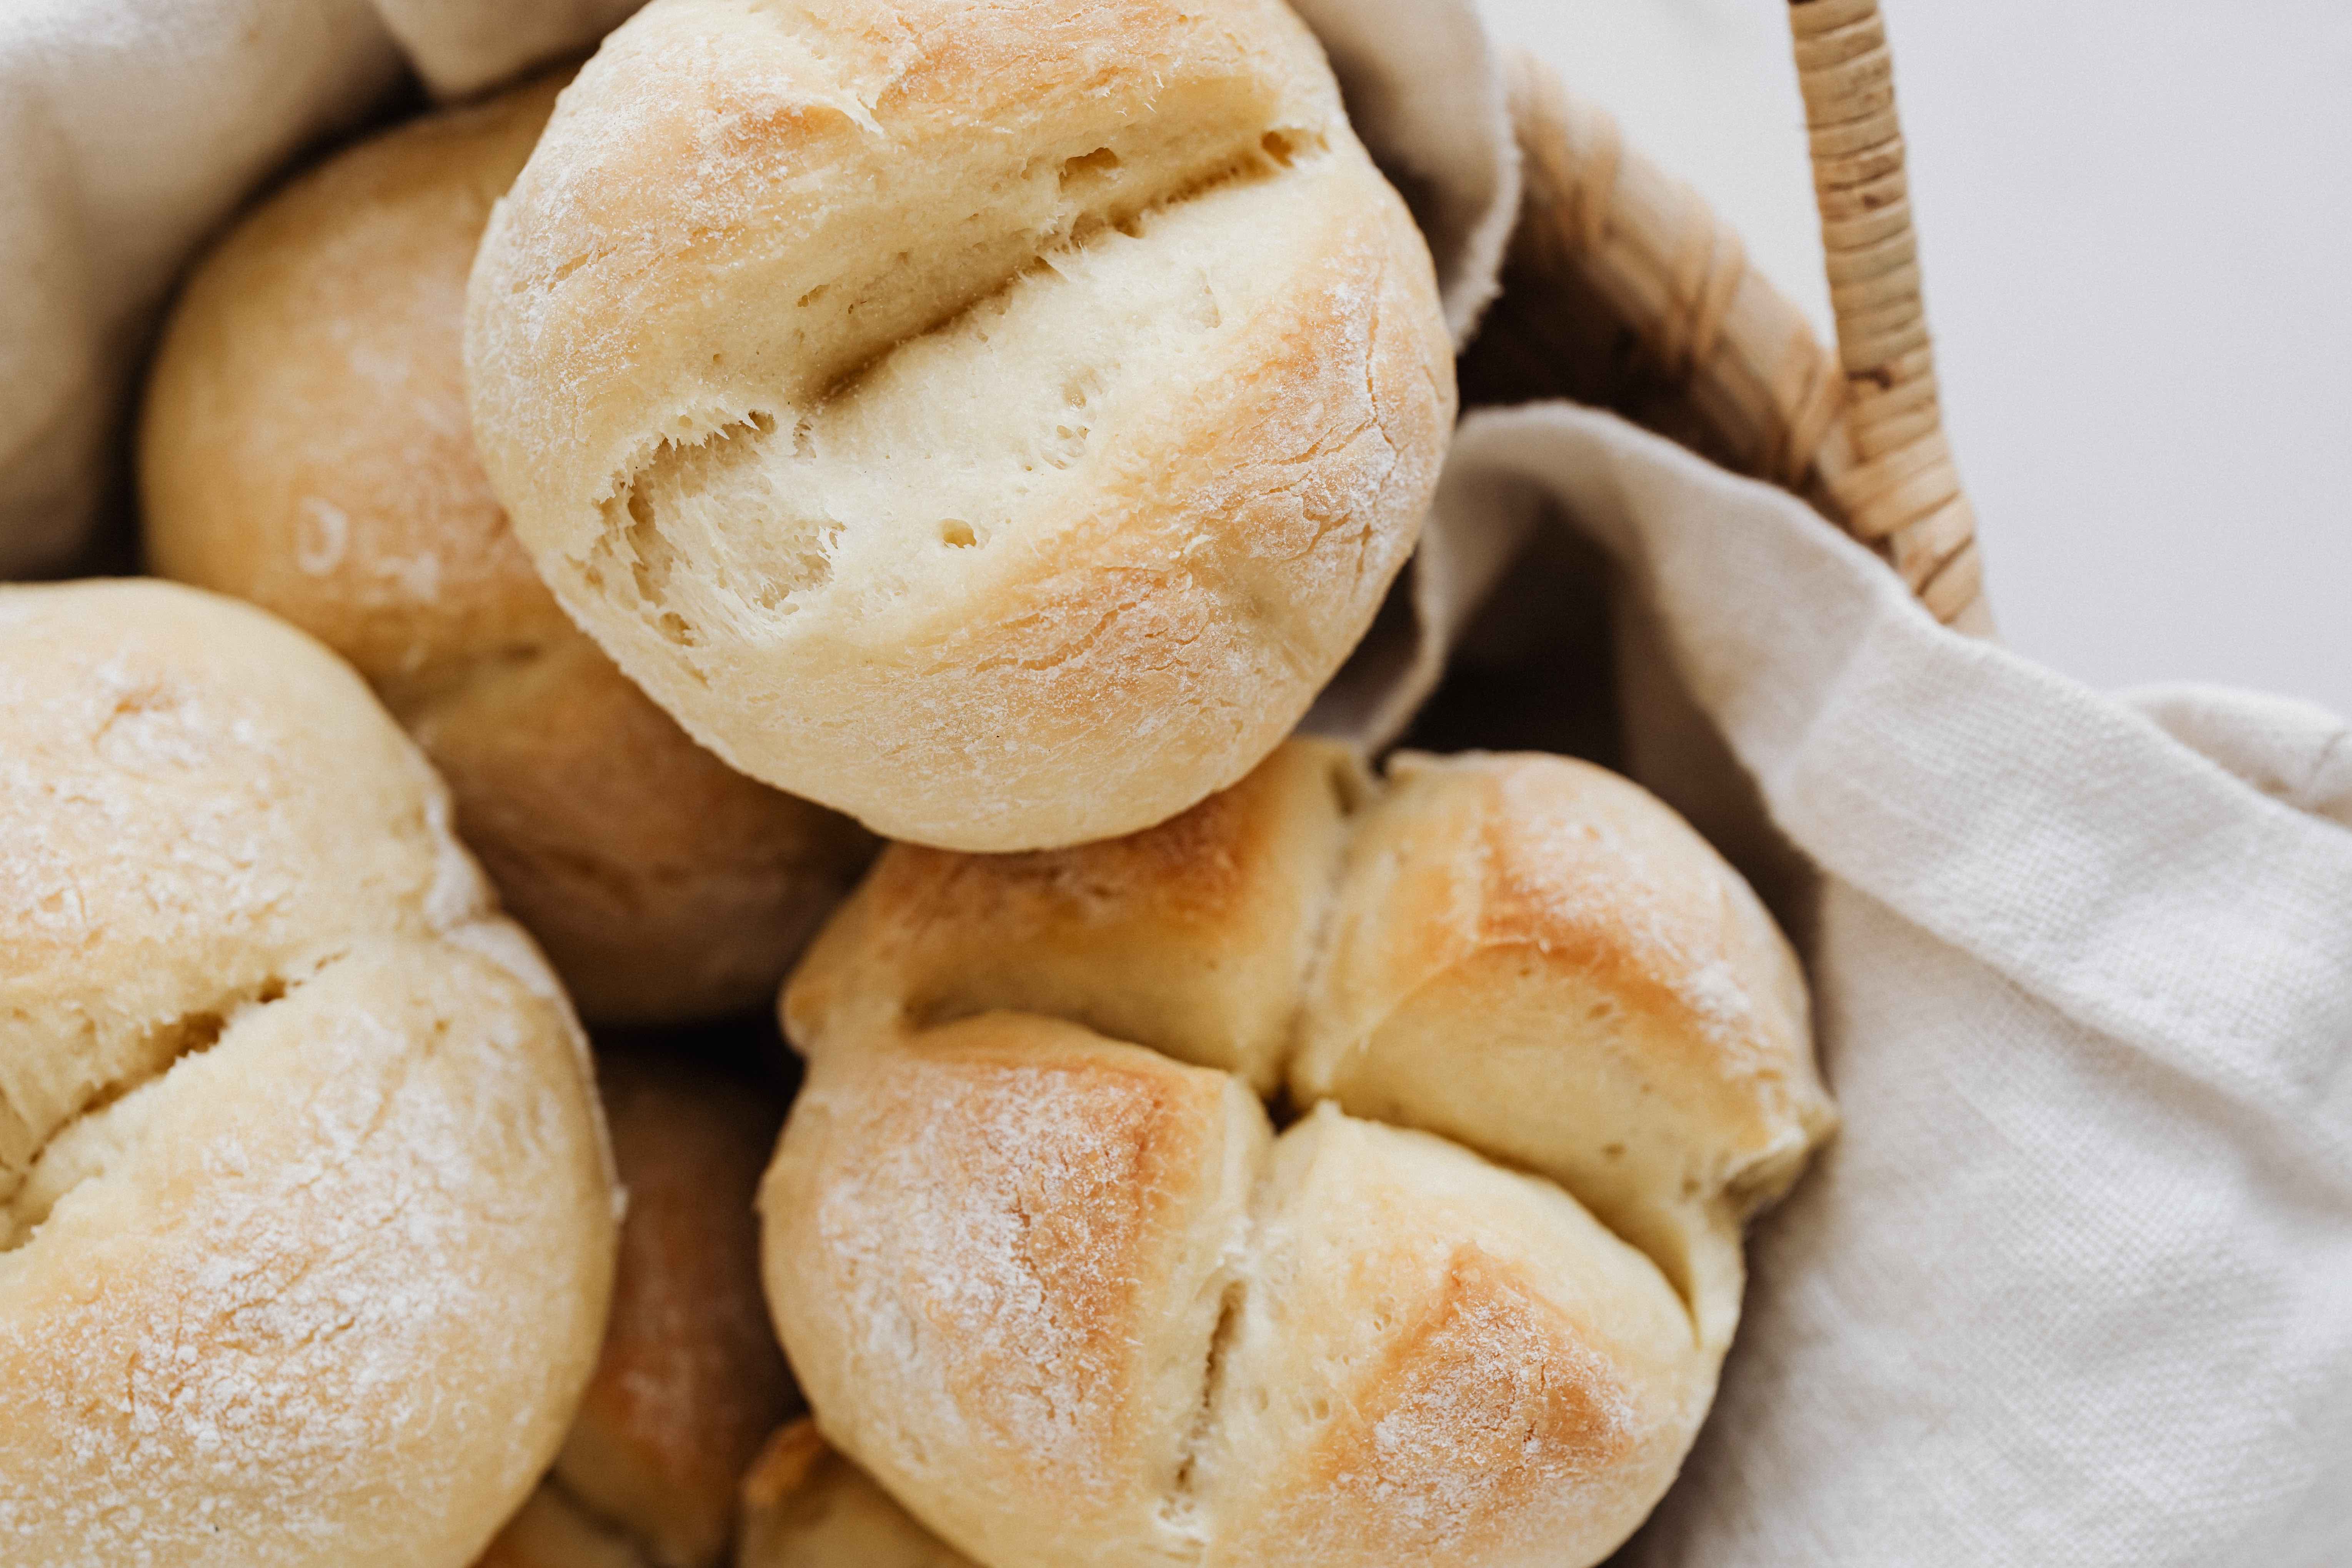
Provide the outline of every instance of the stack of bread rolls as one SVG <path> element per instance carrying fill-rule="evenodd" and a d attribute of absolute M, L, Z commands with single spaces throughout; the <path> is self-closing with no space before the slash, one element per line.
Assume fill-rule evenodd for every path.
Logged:
<path fill-rule="evenodd" d="M 529 155 L 564 79 L 531 82 L 478 108 L 423 118 L 331 159 L 264 203 L 197 265 L 164 332 L 146 395 L 138 447 L 148 561 L 157 573 L 251 600 L 310 632 L 355 665 L 450 783 L 461 829 L 513 913 L 530 928 L 591 1022 L 659 1024 L 719 1016 L 764 1002 L 809 934 L 871 854 L 868 837 L 845 818 L 746 779 L 698 747 L 573 627 L 530 567 L 476 458 L 467 419 L 461 346 L 464 285 L 491 206 Z"/>
<path fill-rule="evenodd" d="M 0 588 L 0 1563 L 211 1568 L 1005 1568 L 1592 1564 L 1615 1549 L 1674 1481 L 1738 1326 L 1744 1224 L 1788 1187 L 1831 1124 L 1794 955 L 1740 878 L 1664 805 L 1600 768 L 1542 755 L 1391 758 L 1286 736 L 1362 635 L 1413 547 L 1456 411 L 1451 343 L 1422 235 L 1355 135 L 1317 39 L 1280 0 L 652 1 L 584 63 L 365 137 L 269 193 L 194 265 L 154 354 L 135 446 L 148 581 Z"/>

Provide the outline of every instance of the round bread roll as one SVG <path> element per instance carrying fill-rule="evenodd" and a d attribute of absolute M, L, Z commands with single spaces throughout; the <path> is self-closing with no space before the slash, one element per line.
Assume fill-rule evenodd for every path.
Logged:
<path fill-rule="evenodd" d="M 667 1055 L 603 1050 L 597 1072 L 619 1173 L 628 1196 L 611 1315 L 599 1361 L 573 1426 L 546 1481 L 493 1543 L 477 1568 L 718 1568 L 734 1535 L 739 1484 L 766 1436 L 798 1404 L 762 1304 L 754 1192 L 784 1113 L 781 1100 L 737 1076 Z"/>
<path fill-rule="evenodd" d="M 1245 773 L 1286 734 L 1364 630 L 1416 537 L 1456 405 L 1450 349 L 1425 244 L 1349 129 L 1319 47 L 1280 0 L 1125 0 L 1079 8 L 1044 0 L 861 0 L 819 7 L 653 0 L 583 68 L 487 231 L 468 290 L 467 343 L 475 430 L 493 486 L 555 595 L 632 677 L 703 742 L 751 775 L 851 813 L 887 837 L 979 851 L 1068 845 L 1157 823 Z"/>
<path fill-rule="evenodd" d="M 1791 1181 L 1834 1117 L 1811 1065 L 1805 993 L 1795 958 L 1748 888 L 1685 823 L 1634 785 L 1590 765 L 1545 756 L 1401 757 L 1379 789 L 1338 746 L 1294 741 L 1234 788 L 1146 834 L 1057 852 L 978 858 L 894 846 L 820 936 L 785 993 L 784 1020 L 811 1072 L 761 1190 L 768 1300 L 821 1429 L 941 1538 L 989 1565 L 1579 1566 L 1601 1560 L 1640 1523 L 1672 1480 L 1705 1415 L 1738 1313 L 1743 1222 Z M 1279 1089 L 1307 1113 L 1278 1134 L 1260 1095 Z"/>
<path fill-rule="evenodd" d="M 201 1568 L 457 1568 L 471 1561 L 555 1454 L 593 1364 L 613 1280 L 616 1195 L 583 1039 L 555 982 L 450 833 L 442 785 L 352 672 L 307 637 L 245 605 L 142 581 L 0 589 L 0 706 L 10 724 L 0 777 L 0 1558 L 46 1568 L 152 1563 Z"/>
<path fill-rule="evenodd" d="M 775 1432 L 743 1480 L 742 1531 L 735 1568 L 973 1568 L 969 1560 L 929 1533 L 872 1480 L 825 1444 L 812 1422 L 803 1419 Z"/>
<path fill-rule="evenodd" d="M 155 571 L 260 603 L 350 658 L 426 750 L 454 792 L 458 826 L 515 914 L 540 940 L 585 1016 L 607 1022 L 667 1022 L 753 1006 L 769 998 L 807 936 L 871 856 L 869 839 L 845 818 L 746 779 L 696 745 L 571 625 L 534 573 L 483 477 L 467 426 L 461 353 L 464 279 L 492 202 L 523 163 L 562 83 L 550 78 L 473 109 L 428 116 L 345 152 L 265 202 L 199 264 L 167 325 L 148 392 L 138 444 L 148 553 Z"/>

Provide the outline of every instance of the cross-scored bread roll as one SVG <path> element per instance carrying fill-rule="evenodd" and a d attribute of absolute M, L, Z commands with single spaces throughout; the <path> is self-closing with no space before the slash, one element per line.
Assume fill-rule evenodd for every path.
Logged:
<path fill-rule="evenodd" d="M 594 1375 L 548 1479 L 484 1554 L 478 1568 L 718 1568 L 734 1537 L 740 1481 L 773 1426 L 798 1405 L 761 1298 L 753 1194 L 782 1116 L 782 1101 L 738 1075 L 665 1053 L 602 1050 L 597 1072 L 619 1174 L 627 1194 L 612 1311 Z"/>
<path fill-rule="evenodd" d="M 1451 354 L 1425 245 L 1349 129 L 1316 41 L 1278 0 L 1125 0 L 1080 7 L 1038 0 L 854 0 L 839 5 L 653 0 L 582 71 L 487 231 L 467 298 L 474 426 L 492 481 L 547 582 L 622 666 L 703 742 L 751 774 L 850 812 L 888 837 L 979 850 L 1071 844 L 1153 824 L 1239 778 L 1276 745 L 1363 631 L 1415 538 L 1455 406 Z"/>
<path fill-rule="evenodd" d="M 992 1568 L 1070 1564 L 1586 1565 L 1613 1551 L 1669 1485 L 1706 1412 L 1738 1312 L 1742 1222 L 1789 1183 L 1834 1118 L 1812 1068 L 1802 981 L 1791 952 L 1738 876 L 1662 804 L 1605 771 L 1551 756 L 1402 757 L 1378 789 L 1339 747 L 1293 742 L 1235 787 L 1146 834 L 1062 851 L 982 858 L 894 846 L 820 937 L 785 993 L 784 1019 L 811 1071 L 762 1189 L 769 1302 L 821 1428 L 940 1537 Z M 1308 1113 L 1278 1133 L 1256 1094 L 1280 1087 Z"/>
<path fill-rule="evenodd" d="M 263 604 L 352 659 L 425 748 L 452 787 L 459 826 L 516 916 L 539 938 L 583 1014 L 604 1022 L 665 1022 L 752 1006 L 771 994 L 801 945 L 871 855 L 868 837 L 839 816 L 755 784 L 698 747 L 568 622 L 516 541 L 475 456 L 465 401 L 461 346 L 465 279 L 491 204 L 521 166 L 554 102 L 560 77 L 520 88 L 481 107 L 426 116 L 338 155 L 265 202 L 201 262 L 165 328 L 139 435 L 146 544 L 156 571 Z"/>
<path fill-rule="evenodd" d="M 178 586 L 137 582 L 0 588 L 0 705 L 10 729 L 0 767 L 0 1559 L 49 1568 L 153 1563 L 182 1568 L 458 1568 L 478 1551 L 553 1456 L 593 1361 L 614 1267 L 615 1194 L 583 1041 L 554 981 L 450 833 L 442 785 L 354 675 L 314 642 L 249 607 Z"/>
<path fill-rule="evenodd" d="M 924 1529 L 869 1478 L 824 1443 L 812 1422 L 803 1419 L 776 1431 L 743 1479 L 741 1510 L 743 1527 L 734 1568 L 971 1568 L 970 1561 Z"/>

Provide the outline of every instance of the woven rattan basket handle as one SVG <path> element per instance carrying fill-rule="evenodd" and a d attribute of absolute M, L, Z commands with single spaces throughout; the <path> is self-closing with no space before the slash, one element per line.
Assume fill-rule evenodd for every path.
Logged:
<path fill-rule="evenodd" d="M 1823 456 L 1821 473 L 1846 528 L 1880 547 L 1933 614 L 1958 629 L 1991 634 L 1972 509 L 1962 489 L 1942 425 L 1889 51 L 1878 0 L 1790 0 L 1794 50 L 1808 121 L 1815 187 L 1846 395 L 1845 428 L 1852 452 Z"/>
<path fill-rule="evenodd" d="M 1885 556 L 1937 616 L 1963 631 L 1991 633 L 1973 522 L 1942 428 L 1885 38 L 1874 0 L 1795 0 L 1791 6 L 1839 334 L 1839 353 L 1825 350 L 1802 312 L 1749 263 L 1737 236 L 1695 192 L 1626 143 L 1609 113 L 1569 92 L 1550 68 L 1524 55 L 1514 63 L 1512 110 L 1526 163 L 1523 203 L 1497 297 L 1462 363 L 1465 403 L 1503 405 L 1557 396 L 1612 409 L 1733 469 L 1787 487 Z"/>

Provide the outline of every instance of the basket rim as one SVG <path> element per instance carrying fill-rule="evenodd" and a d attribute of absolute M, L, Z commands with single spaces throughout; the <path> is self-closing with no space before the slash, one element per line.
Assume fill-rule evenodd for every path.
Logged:
<path fill-rule="evenodd" d="M 1629 145 L 1610 113 L 1570 90 L 1551 66 L 1522 50 L 1508 59 L 1509 96 L 1525 172 L 1514 262 L 1565 295 L 1596 296 L 1615 314 L 1646 363 L 1646 376 L 1672 386 L 1684 422 L 1704 432 L 1709 458 L 1790 489 L 1888 562 L 1938 621 L 1979 637 L 1993 635 L 1974 517 L 1943 425 L 1885 32 L 1876 0 L 1789 0 L 1792 45 L 1807 110 L 1810 153 L 1838 341 L 1825 346 L 1804 313 L 1751 264 L 1737 233 L 1691 188 Z"/>

